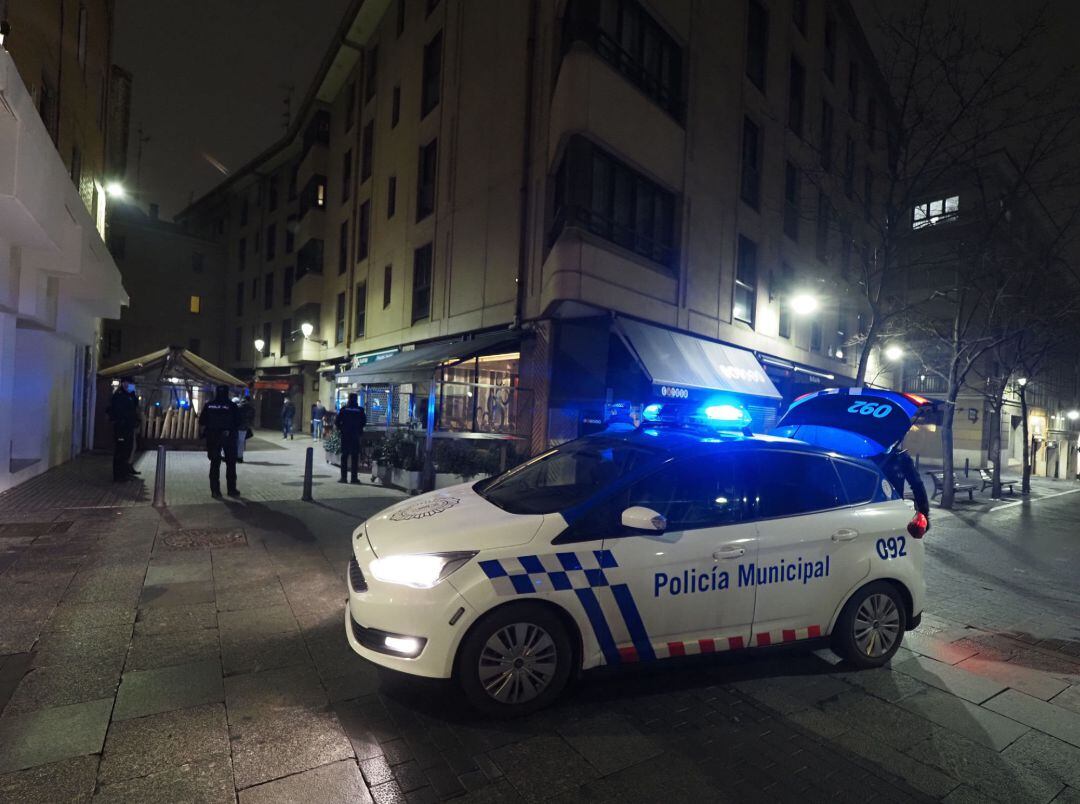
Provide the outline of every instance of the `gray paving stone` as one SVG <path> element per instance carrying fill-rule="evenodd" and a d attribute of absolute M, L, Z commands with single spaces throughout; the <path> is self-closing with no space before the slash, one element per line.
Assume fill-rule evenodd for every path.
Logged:
<path fill-rule="evenodd" d="M 898 705 L 967 738 L 984 745 L 996 751 L 1002 750 L 1028 731 L 1029 727 L 935 688 L 928 688 L 899 701 Z"/>
<path fill-rule="evenodd" d="M 906 674 L 897 672 L 889 666 L 879 668 L 838 672 L 832 674 L 834 677 L 859 687 L 874 696 L 890 702 L 895 702 L 927 688 L 926 684 Z"/>
<path fill-rule="evenodd" d="M 1070 786 L 1063 789 L 1053 801 L 1052 804 L 1080 804 L 1080 788 L 1076 788 Z"/>
<path fill-rule="evenodd" d="M 276 633 L 263 636 L 251 636 L 240 639 L 223 637 L 221 641 L 221 650 L 223 670 L 226 675 L 263 671 L 274 668 L 310 664 L 311 658 L 308 649 L 298 631 L 290 633 Z"/>
<path fill-rule="evenodd" d="M 117 697 L 113 720 L 122 720 L 224 700 L 220 661 L 214 659 L 148 670 L 124 672 Z"/>
<path fill-rule="evenodd" d="M 916 789 L 935 798 L 945 796 L 960 784 L 960 780 L 953 778 L 935 767 L 912 758 L 889 747 L 876 738 L 872 726 L 865 729 L 851 730 L 839 736 L 835 742 L 851 752 L 880 766 L 899 777 Z"/>
<path fill-rule="evenodd" d="M 963 629 L 950 629 L 933 635 L 924 633 L 920 631 L 909 632 L 904 635 L 903 646 L 917 654 L 948 664 L 956 664 L 978 653 L 978 647 L 960 637 L 968 632 Z"/>
<path fill-rule="evenodd" d="M 879 741 L 901 750 L 921 740 L 944 731 L 940 726 L 897 705 L 880 700 L 860 691 L 852 690 L 841 694 L 834 699 L 821 702 L 819 707 L 827 717 L 837 718 L 850 728 L 863 729 L 869 723 L 875 724 Z"/>
<path fill-rule="evenodd" d="M 908 661 L 896 665 L 895 669 L 929 685 L 978 704 L 1005 690 L 1005 685 L 929 658 L 917 657 Z"/>
<path fill-rule="evenodd" d="M 218 613 L 218 620 L 223 642 L 290 632 L 299 633 L 299 627 L 292 611 L 287 604 L 260 609 L 248 609 Z"/>
<path fill-rule="evenodd" d="M 597 772 L 576 752 L 565 741 L 554 735 L 543 734 L 490 751 L 491 757 L 525 801 L 537 801 L 577 787 L 597 777 Z"/>
<path fill-rule="evenodd" d="M 152 607 L 139 610 L 134 631 L 136 635 L 145 634 L 156 634 L 203 628 L 217 629 L 217 611 L 214 603 L 209 602 L 200 604 L 170 607 Z"/>
<path fill-rule="evenodd" d="M 133 569 L 128 567 L 97 567 L 95 568 L 84 568 L 74 576 L 71 583 L 64 593 L 63 599 L 66 604 L 113 601 L 133 607 L 139 597 L 143 582 L 143 570 L 140 566 Z"/>
<path fill-rule="evenodd" d="M 89 665 L 107 663 L 115 663 L 118 667 L 122 667 L 131 637 L 131 626 L 127 624 L 73 631 L 52 631 L 43 633 L 35 646 L 32 662 L 35 667 L 57 664 L 68 664 Z"/>
<path fill-rule="evenodd" d="M 26 714 L 0 717 L 0 773 L 42 765 L 73 757 L 100 752 L 105 736 L 113 703 L 112 697 L 100 700 L 39 710 Z"/>
<path fill-rule="evenodd" d="M 75 631 L 119 625 L 129 625 L 135 621 L 135 608 L 124 603 L 108 602 L 62 605 L 57 606 L 47 624 L 48 630 Z"/>
<path fill-rule="evenodd" d="M 47 609 L 39 618 L 25 619 L 11 619 L 0 621 L 0 654 L 22 653 L 30 651 L 42 630 L 51 610 Z"/>
<path fill-rule="evenodd" d="M 166 767 L 215 758 L 229 758 L 228 728 L 223 704 L 210 704 L 112 723 L 108 732 L 102 757 L 99 775 L 103 783 L 149 775 Z"/>
<path fill-rule="evenodd" d="M 732 686 L 777 711 L 786 714 L 810 707 L 816 703 L 850 691 L 850 687 L 841 680 L 830 674 L 810 673 L 804 675 L 762 675 L 735 682 Z"/>
<path fill-rule="evenodd" d="M 196 629 L 155 634 L 137 634 L 132 638 L 125 666 L 126 670 L 144 670 L 217 658 L 220 653 L 217 629 Z"/>
<path fill-rule="evenodd" d="M 303 665 L 232 676 L 225 679 L 225 693 L 230 726 L 237 726 L 249 720 L 265 717 L 277 710 L 299 707 L 304 708 L 322 708 L 329 702 L 313 666 Z"/>
<path fill-rule="evenodd" d="M 373 800 L 354 760 L 349 759 L 333 763 L 291 776 L 242 790 L 239 795 L 239 804 L 338 804 L 342 802 L 356 802 L 362 804 Z"/>
<path fill-rule="evenodd" d="M 359 667 L 350 674 L 343 676 L 337 676 L 323 680 L 330 702 L 346 701 L 370 695 L 376 693 L 381 689 L 382 681 L 382 675 L 377 667 L 364 662 L 364 666 Z"/>
<path fill-rule="evenodd" d="M 1071 685 L 1054 697 L 1051 701 L 1054 705 L 1080 714 L 1080 685 Z"/>
<path fill-rule="evenodd" d="M 1080 714 L 1043 701 L 1015 690 L 1008 690 L 985 703 L 985 707 L 1058 738 L 1074 746 L 1080 747 Z"/>
<path fill-rule="evenodd" d="M 1031 731 L 1004 750 L 1003 756 L 1035 771 L 1073 787 L 1080 788 L 1080 749 L 1050 736 L 1037 731 Z"/>
<path fill-rule="evenodd" d="M 275 577 L 225 585 L 215 581 L 215 598 L 219 612 L 228 612 L 246 609 L 261 609 L 278 606 L 287 606 L 288 602 L 282 587 Z"/>
<path fill-rule="evenodd" d="M 201 804 L 235 804 L 236 797 L 231 769 L 227 759 L 214 759 L 169 767 L 150 775 L 101 785 L 93 800 L 94 804 L 128 804 L 132 802 L 145 802 L 149 804 L 172 804 L 176 802 L 197 802 Z"/>
<path fill-rule="evenodd" d="M 204 559 L 196 561 L 182 560 L 163 562 L 159 558 L 150 564 L 146 573 L 144 583 L 147 586 L 170 585 L 182 583 L 209 582 L 213 580 L 213 572 L 212 563 Z M 191 554 L 179 554 L 186 557 Z"/>
<path fill-rule="evenodd" d="M 63 663 L 33 668 L 21 679 L 4 710 L 5 715 L 21 714 L 42 709 L 114 697 L 120 680 L 120 663 L 92 665 Z"/>
<path fill-rule="evenodd" d="M 557 728 L 561 736 L 603 776 L 660 755 L 663 751 L 662 746 L 649 736 L 643 734 L 627 719 L 615 713 L 605 712 L 573 720 Z"/>
<path fill-rule="evenodd" d="M 992 680 L 1042 700 L 1049 700 L 1060 693 L 1068 686 L 1066 682 L 1042 671 L 1026 667 L 1017 663 L 985 658 L 980 655 L 976 655 L 957 664 L 958 668 Z"/>
<path fill-rule="evenodd" d="M 140 608 L 185 606 L 214 602 L 215 598 L 214 589 L 211 581 L 181 582 L 169 584 L 144 586 L 139 602 Z"/>
<path fill-rule="evenodd" d="M 1061 784 L 1040 771 L 1034 771 L 1023 764 L 983 746 L 949 732 L 943 731 L 909 747 L 905 753 L 917 760 L 934 766 L 978 792 L 983 799 L 1006 802 L 1033 801 L 1048 801 L 1060 790 Z M 965 795 L 964 791 L 956 790 L 956 798 Z"/>
<path fill-rule="evenodd" d="M 22 804 L 54 804 L 61 801 L 82 804 L 90 801 L 95 788 L 98 759 L 97 755 L 87 755 L 0 775 L 0 801 Z"/>

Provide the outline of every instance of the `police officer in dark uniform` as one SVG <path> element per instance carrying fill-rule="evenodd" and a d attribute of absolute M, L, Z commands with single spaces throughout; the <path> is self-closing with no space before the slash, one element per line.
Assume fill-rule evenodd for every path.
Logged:
<path fill-rule="evenodd" d="M 366 414 L 363 408 L 358 405 L 357 393 L 350 393 L 345 406 L 337 413 L 336 424 L 340 435 L 341 451 L 341 470 L 340 483 L 346 483 L 347 468 L 351 457 L 351 482 L 359 485 L 358 468 L 361 436 L 366 423 Z"/>
<path fill-rule="evenodd" d="M 113 472 L 113 482 L 123 481 L 137 474 L 131 464 L 131 459 L 139 417 L 138 412 L 138 399 L 134 391 L 135 387 L 133 379 L 129 377 L 124 377 L 112 395 L 107 411 L 108 416 L 112 424 L 114 441 Z"/>
<path fill-rule="evenodd" d="M 905 482 L 911 486 L 916 510 L 927 518 L 927 525 L 929 529 L 929 499 L 923 482 L 909 453 L 897 443 L 881 457 L 878 462 L 883 474 L 889 482 L 903 498 Z"/>
<path fill-rule="evenodd" d="M 205 406 L 200 415 L 199 423 L 206 441 L 210 468 L 209 477 L 211 493 L 214 498 L 220 498 L 220 467 L 223 454 L 226 466 L 227 495 L 234 497 L 241 496 L 236 486 L 237 433 L 241 426 L 241 414 L 237 405 L 230 400 L 227 386 L 217 386 L 214 399 Z"/>

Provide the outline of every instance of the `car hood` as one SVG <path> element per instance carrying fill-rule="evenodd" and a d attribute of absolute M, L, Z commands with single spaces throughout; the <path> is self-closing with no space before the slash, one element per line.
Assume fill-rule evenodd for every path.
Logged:
<path fill-rule="evenodd" d="M 850 456 L 868 458 L 884 453 L 903 439 L 912 426 L 935 407 L 935 403 L 916 395 L 869 388 L 829 389 L 806 395 L 794 401 L 771 434 L 795 439 Z"/>
<path fill-rule="evenodd" d="M 532 539 L 544 521 L 543 515 L 519 515 L 509 513 L 487 501 L 473 490 L 468 483 L 417 496 L 383 510 L 365 523 L 369 543 L 376 556 L 500 548 L 526 543 Z"/>

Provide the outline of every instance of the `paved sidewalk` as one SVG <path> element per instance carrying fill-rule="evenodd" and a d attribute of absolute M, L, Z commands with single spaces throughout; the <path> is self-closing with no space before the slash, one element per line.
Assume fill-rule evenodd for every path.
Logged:
<path fill-rule="evenodd" d="M 206 456 L 169 454 L 169 509 L 155 511 L 137 482 L 120 490 L 97 478 L 108 471 L 108 457 L 89 455 L 0 498 L 0 801 L 420 802 L 454 798 L 466 801 L 818 801 L 1078 801 L 1080 786 L 1080 657 L 1010 634 L 929 615 L 888 669 L 856 673 L 836 664 L 832 654 L 790 651 L 590 674 L 555 708 L 525 720 L 489 723 L 466 710 L 451 686 L 385 675 L 352 654 L 343 636 L 344 569 L 355 524 L 401 496 L 397 491 L 318 478 L 314 504 L 298 501 L 305 439 L 281 444 L 267 438 L 240 471 L 243 500 L 211 501 L 205 488 Z M 317 474 L 332 476 L 317 451 Z"/>

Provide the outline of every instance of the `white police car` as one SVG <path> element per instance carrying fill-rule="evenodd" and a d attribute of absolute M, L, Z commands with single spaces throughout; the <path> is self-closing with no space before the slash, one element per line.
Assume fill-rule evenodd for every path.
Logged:
<path fill-rule="evenodd" d="M 916 396 L 866 389 L 840 389 L 797 399 L 771 436 L 744 431 L 743 411 L 719 404 L 687 419 L 652 405 L 641 427 L 600 433 L 559 446 L 498 477 L 416 497 L 382 511 L 355 530 L 345 625 L 349 643 L 360 656 L 385 667 L 425 677 L 456 679 L 474 706 L 493 714 L 525 713 L 551 702 L 580 669 L 829 638 L 834 649 L 857 666 L 870 667 L 886 663 L 921 617 L 924 595 L 922 534 L 905 530 L 913 513 L 870 460 L 901 440 L 927 402 Z"/>

